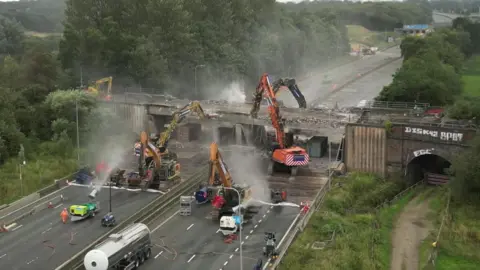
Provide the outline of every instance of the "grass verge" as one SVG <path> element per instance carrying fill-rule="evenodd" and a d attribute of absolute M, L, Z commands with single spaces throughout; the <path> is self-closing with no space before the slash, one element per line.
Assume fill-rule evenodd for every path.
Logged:
<path fill-rule="evenodd" d="M 55 179 L 59 179 L 68 175 L 77 170 L 77 163 L 76 159 L 70 158 L 50 156 L 43 156 L 33 160 L 28 160 L 24 166 L 23 164 L 21 169 L 22 180 L 20 180 L 20 174 L 19 161 L 16 159 L 10 159 L 7 163 L 3 164 L 0 170 L 0 205 L 9 203 L 22 197 L 32 193 L 40 189 L 52 184 Z"/>
<path fill-rule="evenodd" d="M 465 64 L 463 73 L 462 78 L 464 84 L 464 88 L 463 95 L 469 97 L 476 97 L 480 96 L 480 55 L 475 55 L 470 58 Z"/>
<path fill-rule="evenodd" d="M 461 205 L 452 201 L 449 208 L 449 213 L 446 218 L 444 226 L 440 234 L 438 244 L 438 253 L 435 262 L 435 267 L 427 263 L 431 250 L 431 245 L 436 239 L 440 225 L 442 221 L 447 200 L 448 192 L 447 187 L 436 189 L 434 196 L 431 201 L 430 206 L 431 212 L 429 216 L 435 227 L 421 247 L 420 254 L 420 269 L 454 270 L 453 269 L 471 270 L 480 268 L 480 253 L 477 251 L 480 250 L 480 221 L 478 218 L 480 215 L 480 209 L 478 206 L 466 205 Z"/>
<path fill-rule="evenodd" d="M 315 213 L 304 231 L 295 241 L 289 250 L 279 269 L 283 270 L 338 269 L 388 269 L 390 264 L 391 244 L 391 232 L 393 228 L 394 221 L 398 214 L 418 190 L 413 190 L 407 193 L 393 204 L 377 211 L 375 207 L 385 201 L 390 200 L 405 187 L 403 182 L 397 181 L 386 181 L 371 175 L 363 174 L 352 174 L 345 178 L 335 179 L 333 183 L 334 188 L 329 192 L 319 212 Z M 315 248 L 319 246 L 324 246 L 323 250 Z M 332 241 L 334 231 L 335 235 Z"/>

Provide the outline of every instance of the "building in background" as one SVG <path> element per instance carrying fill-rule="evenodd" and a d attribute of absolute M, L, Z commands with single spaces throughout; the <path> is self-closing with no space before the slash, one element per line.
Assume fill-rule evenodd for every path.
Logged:
<path fill-rule="evenodd" d="M 431 32 L 433 32 L 433 27 L 429 25 L 425 24 L 418 24 L 416 25 L 404 25 L 403 28 L 398 28 L 394 30 L 397 32 L 401 32 L 405 35 L 418 36 L 423 36 Z"/>

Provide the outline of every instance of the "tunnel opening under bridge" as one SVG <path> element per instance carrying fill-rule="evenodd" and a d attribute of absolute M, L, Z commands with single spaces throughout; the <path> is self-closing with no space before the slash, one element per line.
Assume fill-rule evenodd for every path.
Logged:
<path fill-rule="evenodd" d="M 451 166 L 451 162 L 441 156 L 434 154 L 427 154 L 416 157 L 409 162 L 406 168 L 405 174 L 406 180 L 409 184 L 414 184 L 424 179 L 427 183 L 432 184 L 444 184 L 448 182 L 448 170 Z"/>

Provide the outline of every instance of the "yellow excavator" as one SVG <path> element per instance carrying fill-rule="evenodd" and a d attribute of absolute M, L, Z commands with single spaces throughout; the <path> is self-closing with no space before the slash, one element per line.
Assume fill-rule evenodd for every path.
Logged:
<path fill-rule="evenodd" d="M 211 117 L 204 113 L 203 109 L 198 101 L 192 101 L 184 107 L 173 113 L 171 121 L 166 130 L 159 135 L 153 134 L 143 142 L 143 139 L 135 144 L 134 148 L 135 154 L 140 160 L 139 172 L 138 179 L 134 177 L 129 180 L 129 185 L 143 185 L 141 179 L 152 179 L 145 182 L 151 183 L 148 186 L 155 188 L 159 187 L 161 183 L 167 181 L 174 182 L 180 179 L 181 168 L 176 153 L 169 152 L 167 148 L 171 135 L 179 124 L 185 119 L 187 115 L 193 112 L 197 113 L 200 119 L 209 118 Z M 148 136 L 143 131 L 141 136 Z"/>
<path fill-rule="evenodd" d="M 211 214 L 212 220 L 216 221 L 220 220 L 222 216 L 230 216 L 234 213 L 233 208 L 247 201 L 251 198 L 251 189 L 249 185 L 244 185 L 234 184 L 228 168 L 221 155 L 217 145 L 214 141 L 210 146 L 210 155 L 209 164 L 210 168 L 208 185 L 200 188 L 200 190 L 195 193 L 195 198 L 199 204 L 211 201 L 212 205 L 212 209 Z M 236 190 L 240 193 L 240 199 L 238 196 Z"/>
<path fill-rule="evenodd" d="M 110 101 L 112 97 L 111 94 L 113 77 L 109 76 L 111 77 L 106 77 L 98 80 L 94 82 L 94 85 L 87 88 L 87 91 L 96 97 L 98 97 L 107 101 Z M 104 82 L 108 84 L 106 92 L 100 90 L 102 84 L 104 84 Z"/>
<path fill-rule="evenodd" d="M 165 131 L 161 133 L 157 145 L 159 149 L 161 154 L 168 153 L 168 143 L 171 137 L 171 135 L 178 125 L 192 112 L 197 114 L 200 119 L 211 118 L 211 116 L 206 114 L 201 106 L 200 102 L 196 101 L 192 101 L 182 108 L 178 110 L 172 114 L 172 119 Z"/>

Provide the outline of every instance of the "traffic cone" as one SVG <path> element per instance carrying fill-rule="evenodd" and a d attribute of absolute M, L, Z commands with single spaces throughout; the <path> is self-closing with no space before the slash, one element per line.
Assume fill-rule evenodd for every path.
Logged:
<path fill-rule="evenodd" d="M 49 202 L 48 204 L 48 208 L 53 208 L 53 206 L 52 202 Z"/>

